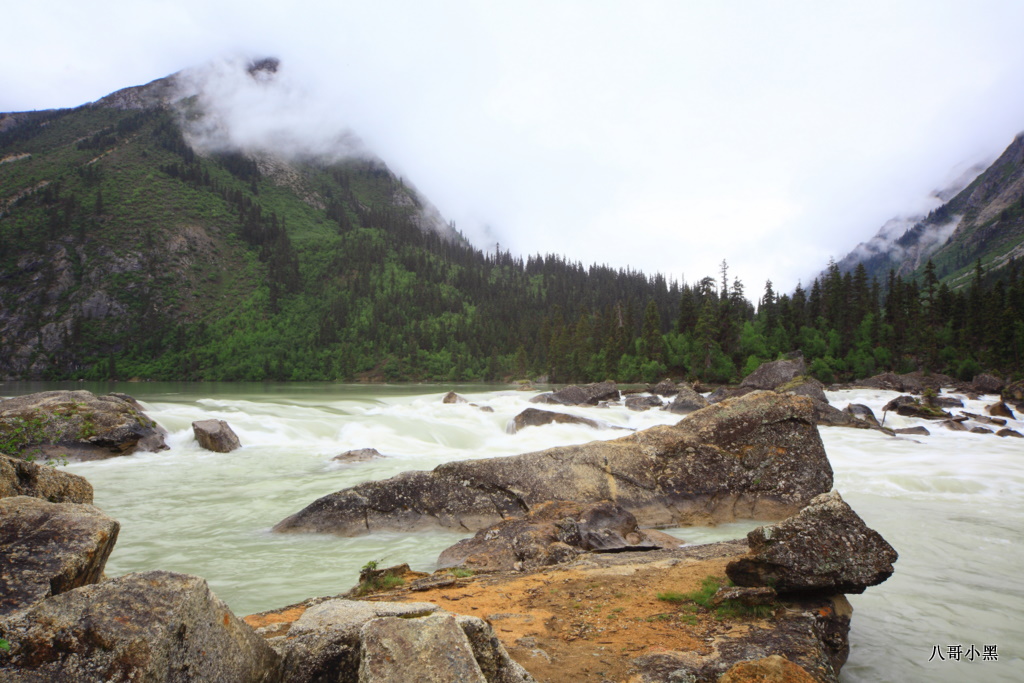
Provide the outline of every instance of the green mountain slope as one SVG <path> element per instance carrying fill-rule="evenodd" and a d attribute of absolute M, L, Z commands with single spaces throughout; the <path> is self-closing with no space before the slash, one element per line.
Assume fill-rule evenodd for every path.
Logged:
<path fill-rule="evenodd" d="M 175 76 L 73 109 L 0 115 L 0 378 L 130 378 L 223 380 L 490 379 L 533 372 L 563 373 L 567 364 L 548 353 L 584 311 L 603 312 L 605 324 L 596 345 L 612 344 L 615 358 L 601 359 L 592 373 L 602 380 L 642 333 L 641 310 L 652 303 L 666 332 L 676 317 L 680 289 L 660 276 L 583 265 L 552 256 L 521 261 L 506 253 L 484 254 L 469 245 L 378 159 L 284 158 L 265 153 L 205 152 L 191 147 L 184 124 L 205 116 L 196 98 L 175 101 Z"/>
<path fill-rule="evenodd" d="M 884 233 L 892 228 L 887 224 L 874 239 L 860 245 L 838 263 L 841 272 L 852 272 L 858 264 L 863 264 L 868 275 L 884 282 L 890 270 L 903 277 L 921 279 L 928 261 L 932 260 L 938 279 L 954 288 L 961 288 L 968 284 L 979 259 L 990 278 L 1004 278 L 1011 260 L 1024 255 L 1024 134 L 1017 136 L 1003 154 L 968 185 L 928 215 L 915 223 L 901 235 L 892 239 Z"/>

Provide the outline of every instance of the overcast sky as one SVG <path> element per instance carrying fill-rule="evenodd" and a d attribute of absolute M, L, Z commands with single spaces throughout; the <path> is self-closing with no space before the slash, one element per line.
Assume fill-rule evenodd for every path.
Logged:
<path fill-rule="evenodd" d="M 516 253 L 558 253 L 583 262 L 631 267 L 693 282 L 716 271 L 724 258 L 755 300 L 768 277 L 784 292 L 868 238 L 890 217 L 929 209 L 928 195 L 977 161 L 996 157 L 1024 127 L 1024 1 L 688 2 L 524 1 L 499 3 L 435 1 L 269 2 L 262 0 L 108 0 L 101 4 L 67 0 L 34 0 L 5 6 L 0 79 L 0 111 L 69 107 L 190 67 L 242 56 L 274 55 L 283 60 L 275 106 L 246 106 L 247 113 L 295 128 L 306 141 L 349 128 L 483 249 L 497 242 Z"/>

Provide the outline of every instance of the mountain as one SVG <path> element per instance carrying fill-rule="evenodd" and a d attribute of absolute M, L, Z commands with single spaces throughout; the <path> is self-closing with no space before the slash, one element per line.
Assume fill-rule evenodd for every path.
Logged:
<path fill-rule="evenodd" d="M 522 258 L 476 250 L 408 183 L 368 150 L 353 132 L 336 128 L 309 134 L 288 124 L 287 109 L 260 108 L 277 86 L 278 61 L 266 59 L 199 72 L 183 72 L 71 109 L 0 114 L 0 379 L 110 379 L 300 380 L 403 379 L 468 380 L 551 373 L 553 378 L 584 374 L 568 340 L 581 316 L 596 324 L 587 334 L 596 362 L 587 372 L 600 379 L 615 375 L 626 357 L 624 377 L 636 377 L 642 358 L 631 349 L 643 330 L 642 311 L 652 305 L 659 331 L 668 332 L 676 317 L 681 288 L 661 276 L 580 264 L 555 256 Z"/>
<path fill-rule="evenodd" d="M 837 264 L 841 273 L 851 272 L 862 263 L 868 275 L 884 282 L 890 270 L 905 278 L 922 276 L 928 260 L 932 261 L 938 279 L 954 288 L 962 287 L 968 282 L 979 259 L 985 272 L 997 277 L 1015 258 L 1024 254 L 1024 134 L 1019 134 L 998 159 L 986 168 L 973 167 L 950 187 L 934 196 L 944 202 L 927 215 L 893 219 L 886 223 L 872 239 L 859 245 Z"/>

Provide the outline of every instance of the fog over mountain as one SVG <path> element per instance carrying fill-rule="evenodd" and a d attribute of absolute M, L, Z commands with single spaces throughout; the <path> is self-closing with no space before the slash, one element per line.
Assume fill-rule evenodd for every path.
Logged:
<path fill-rule="evenodd" d="M 995 157 L 1024 126 L 1024 92 L 1017 86 L 1024 67 L 1023 4 L 987 1 L 971 8 L 923 2 L 765 5 L 751 1 L 709 6 L 664 2 L 606 5 L 578 2 L 487 7 L 452 1 L 419 6 L 404 2 L 346 3 L 179 2 L 171 6 L 111 1 L 99 13 L 67 0 L 53 0 L 8 7 L 6 21 L 20 28 L 4 38 L 9 64 L 0 86 L 0 112 L 74 106 L 185 69 L 203 86 L 224 125 L 193 132 L 207 142 L 315 153 L 368 150 L 413 184 L 481 248 L 499 243 L 517 253 L 555 252 L 578 260 L 657 271 L 692 282 L 714 271 L 723 258 L 754 292 L 770 277 L 783 292 L 815 275 L 830 256 L 839 259 L 895 216 L 928 215 L 928 195 L 954 172 Z M 270 55 L 282 60 L 272 83 L 235 84 L 215 67 L 189 72 L 199 65 L 226 64 Z"/>

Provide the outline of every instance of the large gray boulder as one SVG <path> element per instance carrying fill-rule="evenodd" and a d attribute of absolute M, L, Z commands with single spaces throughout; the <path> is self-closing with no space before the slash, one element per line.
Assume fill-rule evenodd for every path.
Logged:
<path fill-rule="evenodd" d="M 39 498 L 55 503 L 80 503 L 91 504 L 93 500 L 93 488 L 85 478 L 50 466 L 11 457 L 0 453 L 0 498 L 12 496 L 27 496 Z"/>
<path fill-rule="evenodd" d="M 775 387 L 775 391 L 782 393 L 788 393 L 799 395 L 806 396 L 822 403 L 830 403 L 824 391 L 824 385 L 818 380 L 812 377 L 804 375 L 800 375 L 789 381 Z"/>
<path fill-rule="evenodd" d="M 29 455 L 45 458 L 95 459 L 133 453 L 138 450 L 147 451 L 165 450 L 166 431 L 147 416 L 138 402 L 124 394 L 95 395 L 88 391 L 50 391 L 20 396 L 0 401 L 0 433 L 11 445 L 10 455 L 18 457 Z"/>
<path fill-rule="evenodd" d="M 867 527 L 862 520 L 835 491 L 816 497 L 796 515 L 776 524 L 759 527 L 748 534 L 747 538 L 751 551 L 750 555 L 730 563 L 726 571 L 730 579 L 738 586 L 772 586 L 780 595 L 790 593 L 862 593 L 866 588 L 884 582 L 893 572 L 893 564 L 898 558 L 896 551 L 875 531 Z"/>
<path fill-rule="evenodd" d="M 601 426 L 597 421 L 586 418 L 568 414 L 532 408 L 527 408 L 513 418 L 506 431 L 513 434 L 529 426 L 541 426 L 549 424 L 578 424 L 597 429 Z"/>
<path fill-rule="evenodd" d="M 581 386 L 572 385 L 554 392 L 542 394 L 532 398 L 530 402 L 563 405 L 596 405 L 602 401 L 617 400 L 619 396 L 619 391 L 615 382 L 606 381 Z"/>
<path fill-rule="evenodd" d="M 710 404 L 708 400 L 695 391 L 693 387 L 687 384 L 680 384 L 674 397 L 671 403 L 670 403 L 662 409 L 677 414 L 684 415 L 688 414 L 706 407 Z"/>
<path fill-rule="evenodd" d="M 557 500 L 588 502 L 613 501 L 633 513 L 641 526 L 705 524 L 742 518 L 781 519 L 796 512 L 813 497 L 832 488 L 832 471 L 814 423 L 814 408 L 810 398 L 758 392 L 699 410 L 674 426 L 659 426 L 615 440 L 560 447 L 522 455 L 445 463 L 430 471 L 406 472 L 386 480 L 364 483 L 321 498 L 274 526 L 276 532 L 325 532 L 343 535 L 357 535 L 381 530 L 404 531 L 443 528 L 478 530 L 510 516 L 520 516 L 542 502 Z"/>
<path fill-rule="evenodd" d="M 791 360 L 779 360 L 765 363 L 760 366 L 752 373 L 744 378 L 740 384 L 740 388 L 747 388 L 765 390 L 772 390 L 806 373 L 806 366 L 803 358 L 799 357 Z"/>
<path fill-rule="evenodd" d="M 971 389 L 978 394 L 999 394 L 1005 386 L 1005 381 L 990 374 L 981 374 L 974 377 L 971 383 Z"/>
<path fill-rule="evenodd" d="M 194 436 L 201 447 L 207 450 L 223 453 L 231 452 L 241 447 L 240 440 L 225 420 L 216 419 L 193 421 L 192 425 Z"/>
<path fill-rule="evenodd" d="M 365 623 L 381 617 L 399 617 L 407 619 L 429 615 L 439 609 L 433 603 L 399 603 L 355 601 L 340 599 L 331 599 L 309 607 L 284 633 L 270 639 L 269 643 L 282 657 L 281 680 L 290 683 L 302 683 L 318 681 L 356 681 L 359 674 L 361 648 L 360 643 L 360 631 Z"/>
<path fill-rule="evenodd" d="M 390 617 L 375 619 L 366 623 L 361 630 L 362 652 L 358 683 L 407 683 L 413 680 L 424 683 L 487 683 L 467 637 L 451 614 L 439 614 L 416 619 Z"/>
<path fill-rule="evenodd" d="M 26 608 L 45 598 L 99 581 L 108 557 L 117 539 L 120 524 L 92 505 L 72 503 L 52 503 L 33 497 L 15 496 L 0 499 L 0 618 Z"/>
<path fill-rule="evenodd" d="M 663 547 L 639 529 L 635 517 L 622 507 L 609 502 L 589 505 L 560 501 L 540 504 L 523 517 L 509 519 L 477 532 L 473 537 L 460 541 L 442 552 L 436 561 L 439 568 L 462 566 L 476 570 L 526 570 L 568 561 L 585 552 L 612 552 L 630 550 L 651 550 Z"/>
<path fill-rule="evenodd" d="M 199 577 L 160 571 L 128 575 L 72 590 L 42 601 L 0 622 L 0 637 L 11 643 L 9 652 L 0 658 L 0 680 L 12 683 L 51 681 L 91 683 L 98 681 L 168 681 L 268 682 L 279 680 L 280 659 L 270 646 L 242 621 L 238 620 Z"/>

